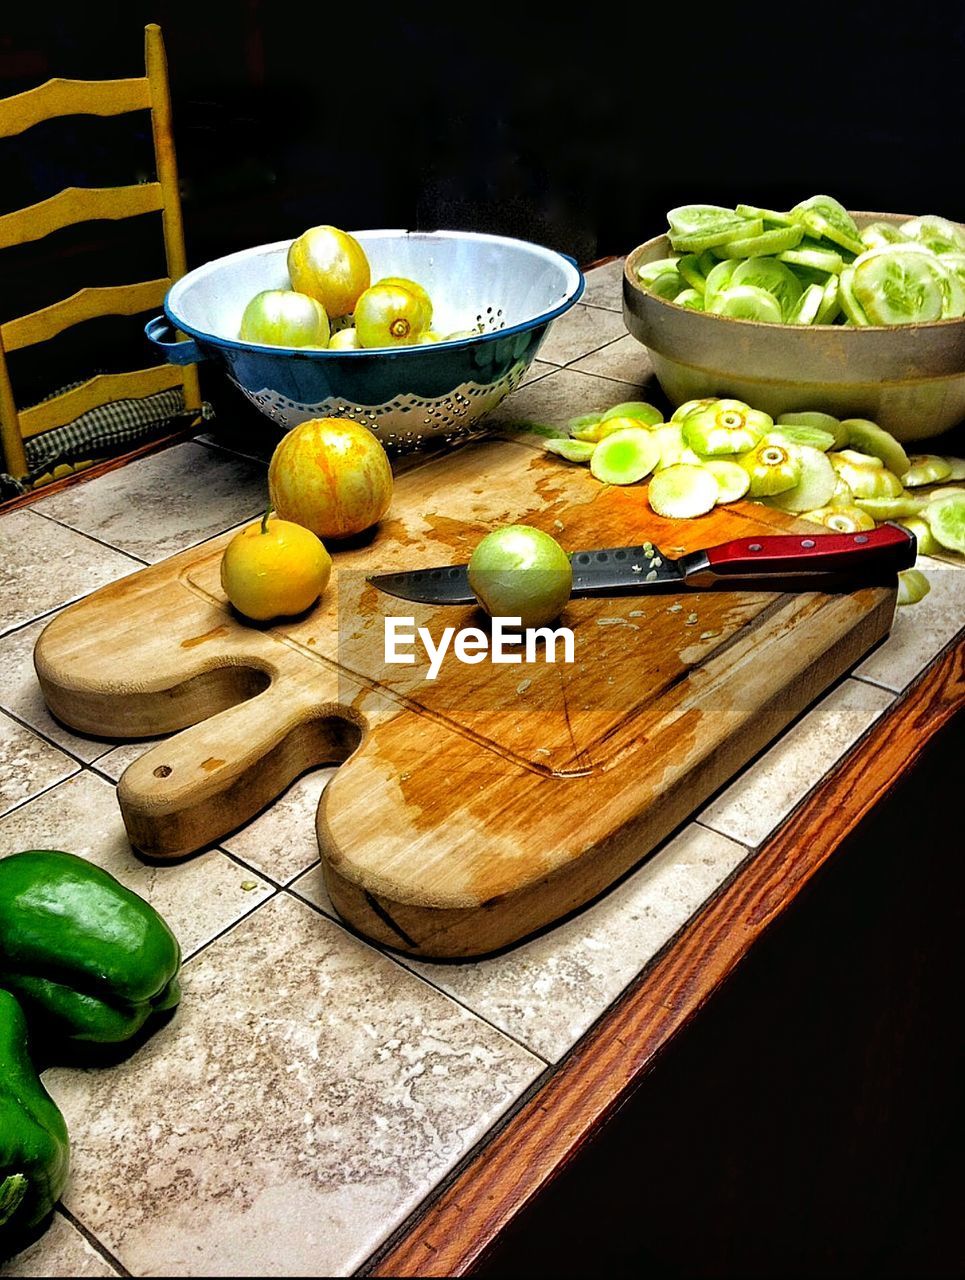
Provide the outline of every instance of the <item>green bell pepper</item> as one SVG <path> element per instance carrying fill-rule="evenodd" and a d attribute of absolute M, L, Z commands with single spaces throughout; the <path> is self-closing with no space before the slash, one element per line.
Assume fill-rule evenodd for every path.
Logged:
<path fill-rule="evenodd" d="M 27 1019 L 14 995 L 0 989 L 0 1257 L 14 1249 L 17 1242 L 49 1216 L 66 1183 L 69 1166 L 69 1140 L 64 1118 L 37 1075 L 28 1053 Z"/>
<path fill-rule="evenodd" d="M 169 927 L 153 907 L 96 865 L 75 855 L 58 851 L 32 850 L 0 859 L 0 984 L 17 995 L 32 1026 L 51 1037 L 102 1043 L 121 1043 L 137 1033 L 152 1013 L 173 1008 L 179 1001 L 180 947 Z"/>

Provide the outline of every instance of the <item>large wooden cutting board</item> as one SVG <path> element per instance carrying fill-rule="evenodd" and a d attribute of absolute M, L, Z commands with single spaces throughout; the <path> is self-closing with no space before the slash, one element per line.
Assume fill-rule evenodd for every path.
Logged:
<path fill-rule="evenodd" d="M 178 857 L 215 841 L 269 804 L 299 773 L 324 763 L 344 762 L 325 792 L 316 823 L 327 886 L 337 910 L 359 930 L 393 947 L 428 956 L 476 955 L 504 946 L 582 905 L 631 867 L 887 632 L 896 592 L 879 586 L 841 595 L 726 592 L 571 601 L 563 617 L 576 637 L 576 663 L 468 666 L 448 659 L 435 682 L 426 679 L 426 664 L 385 666 L 382 647 L 383 616 L 409 615 L 437 636 L 443 626 L 479 623 L 474 609 L 408 606 L 366 586 L 364 573 L 465 561 L 483 532 L 519 520 L 552 532 L 568 550 L 652 541 L 669 555 L 762 531 L 795 529 L 791 517 L 750 504 L 729 505 L 694 521 L 666 521 L 651 513 L 642 488 L 603 487 L 588 473 L 516 440 L 490 440 L 471 444 L 399 477 L 389 516 L 367 545 L 336 552 L 334 586 L 308 615 L 269 628 L 247 624 L 232 611 L 219 588 L 220 560 L 227 534 L 95 592 L 57 617 L 37 641 L 35 664 L 48 705 L 65 724 L 102 737 L 170 735 L 127 768 L 117 792 L 133 846 L 156 858 Z"/>

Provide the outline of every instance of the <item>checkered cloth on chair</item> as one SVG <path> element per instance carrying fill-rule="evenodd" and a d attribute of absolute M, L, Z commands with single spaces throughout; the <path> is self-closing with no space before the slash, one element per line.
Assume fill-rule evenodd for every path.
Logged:
<path fill-rule="evenodd" d="M 25 448 L 29 470 L 27 475 L 19 478 L 0 473 L 0 499 L 28 491 L 38 478 L 62 464 L 71 464 L 119 454 L 175 427 L 180 420 L 198 417 L 197 411 L 184 409 L 182 389 L 178 387 L 141 398 L 119 400 L 88 411 L 70 423 L 28 439 Z M 213 410 L 204 403 L 200 416 L 210 419 Z M 58 395 L 73 388 L 69 385 L 52 394 Z"/>

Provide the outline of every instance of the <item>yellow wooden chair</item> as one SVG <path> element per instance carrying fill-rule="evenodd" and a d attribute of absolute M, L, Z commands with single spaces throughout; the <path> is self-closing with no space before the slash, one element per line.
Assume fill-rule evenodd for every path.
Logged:
<path fill-rule="evenodd" d="M 121 398 L 140 398 L 181 385 L 185 410 L 201 410 L 197 367 L 168 364 L 126 372 L 98 375 L 76 387 L 31 408 L 17 410 L 5 355 L 50 339 L 79 322 L 108 315 L 134 315 L 159 305 L 169 287 L 186 271 L 186 263 L 166 59 L 160 26 L 151 23 L 145 30 L 145 77 L 107 81 L 53 80 L 0 102 L 0 138 L 16 135 L 45 120 L 77 114 L 111 116 L 144 109 L 151 112 L 157 181 L 113 188 L 67 188 L 40 203 L 0 216 L 0 249 L 35 241 L 63 227 L 95 219 L 120 219 L 155 211 L 161 211 L 168 277 L 120 286 L 83 288 L 68 298 L 0 325 L 0 434 L 6 470 L 15 477 L 27 474 L 24 440 L 74 420 L 81 414 Z"/>

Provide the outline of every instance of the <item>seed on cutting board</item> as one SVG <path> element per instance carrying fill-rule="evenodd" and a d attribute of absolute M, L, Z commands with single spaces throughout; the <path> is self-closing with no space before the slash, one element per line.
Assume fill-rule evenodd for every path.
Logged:
<path fill-rule="evenodd" d="M 667 611 L 673 613 L 677 612 L 682 611 L 682 605 L 679 603 L 675 603 L 668 607 Z"/>
<path fill-rule="evenodd" d="M 516 693 L 522 695 L 531 686 L 532 680 L 528 678 L 521 680 L 516 687 Z"/>
<path fill-rule="evenodd" d="M 722 631 L 714 629 L 715 630 L 707 630 L 700 633 L 699 639 L 704 640 L 720 636 Z"/>

